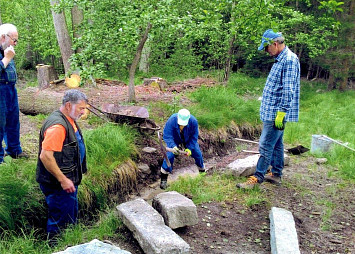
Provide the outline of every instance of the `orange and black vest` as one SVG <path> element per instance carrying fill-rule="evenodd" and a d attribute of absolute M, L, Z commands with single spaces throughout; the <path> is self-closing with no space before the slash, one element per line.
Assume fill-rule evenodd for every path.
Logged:
<path fill-rule="evenodd" d="M 60 169 L 66 177 L 73 181 L 74 185 L 79 185 L 82 179 L 82 175 L 87 172 L 86 160 L 86 156 L 84 156 L 82 164 L 80 158 L 79 145 L 76 137 L 75 132 L 73 127 L 66 117 L 61 111 L 57 110 L 52 113 L 45 121 L 40 131 L 39 140 L 39 147 L 37 167 L 36 174 L 36 180 L 38 183 L 51 185 L 54 189 L 56 187 L 61 188 L 61 186 L 57 179 L 45 168 L 42 162 L 39 157 L 42 149 L 42 143 L 44 139 L 44 134 L 47 129 L 52 126 L 58 124 L 62 125 L 66 130 L 66 135 L 61 152 L 54 152 L 54 157 Z M 81 136 L 82 137 L 81 129 L 76 125 Z"/>

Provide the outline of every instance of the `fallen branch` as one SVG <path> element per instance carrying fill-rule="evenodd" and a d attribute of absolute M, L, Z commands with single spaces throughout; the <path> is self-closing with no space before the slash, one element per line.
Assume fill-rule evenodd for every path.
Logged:
<path fill-rule="evenodd" d="M 251 153 L 255 154 L 259 154 L 259 152 L 258 151 L 246 150 L 242 150 L 242 152 Z"/>
<path fill-rule="evenodd" d="M 235 140 L 246 142 L 255 144 L 259 144 L 258 143 L 257 141 L 248 140 L 239 138 L 235 138 Z"/>

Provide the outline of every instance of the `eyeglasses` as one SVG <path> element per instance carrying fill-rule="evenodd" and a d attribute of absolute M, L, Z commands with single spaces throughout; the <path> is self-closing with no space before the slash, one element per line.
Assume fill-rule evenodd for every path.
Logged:
<path fill-rule="evenodd" d="M 17 39 L 13 39 L 10 35 L 6 34 L 14 43 L 17 43 L 19 41 Z"/>

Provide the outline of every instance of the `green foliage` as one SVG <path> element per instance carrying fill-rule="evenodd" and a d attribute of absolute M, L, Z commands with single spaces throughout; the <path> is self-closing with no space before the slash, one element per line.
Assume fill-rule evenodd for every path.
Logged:
<path fill-rule="evenodd" d="M 175 78 L 181 75 L 190 76 L 196 76 L 197 72 L 198 74 L 202 68 L 201 61 L 198 56 L 194 55 L 192 51 L 188 49 L 178 49 L 172 53 L 170 57 L 165 59 L 158 59 L 152 63 L 150 67 L 150 71 L 154 73 L 160 73 L 164 74 L 167 73 L 174 74 L 174 77 L 171 78 L 175 80 L 177 79 Z"/>

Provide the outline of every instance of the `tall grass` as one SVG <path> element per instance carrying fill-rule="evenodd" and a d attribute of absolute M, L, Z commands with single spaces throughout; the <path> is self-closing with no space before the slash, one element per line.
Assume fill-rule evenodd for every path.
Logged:
<path fill-rule="evenodd" d="M 191 111 L 198 119 L 200 126 L 209 130 L 216 129 L 227 126 L 233 121 L 241 125 L 244 123 L 249 123 L 256 126 L 259 122 L 259 116 L 258 111 L 260 103 L 257 99 L 246 99 L 238 95 L 237 94 L 237 90 L 232 87 L 219 86 L 210 88 L 204 87 L 190 94 L 190 96 L 194 104 L 189 107 Z"/>
<path fill-rule="evenodd" d="M 0 165 L 0 229 L 14 230 L 19 227 L 27 225 L 27 220 L 26 215 L 33 214 L 41 214 L 44 210 L 43 203 L 42 205 L 39 201 L 41 194 L 37 184 L 36 184 L 34 176 L 35 163 L 22 161 L 17 164 L 12 162 L 8 163 L 4 163 Z"/>
<path fill-rule="evenodd" d="M 87 151 L 88 165 L 90 169 L 90 176 L 92 179 L 99 180 L 106 176 L 110 176 L 115 167 L 129 158 L 136 152 L 134 144 L 134 140 L 136 133 L 132 129 L 127 126 L 108 123 L 108 124 L 96 129 L 87 131 L 84 134 L 86 143 Z"/>
<path fill-rule="evenodd" d="M 285 133 L 285 142 L 291 144 L 301 144 L 307 147 L 311 146 L 312 134 L 321 134 L 326 135 L 334 139 L 349 143 L 349 146 L 355 149 L 355 116 L 354 112 L 355 104 L 355 91 L 348 91 L 344 92 L 334 91 L 328 91 L 324 90 L 325 84 L 306 82 L 302 82 L 301 96 L 300 119 L 298 123 L 287 123 Z M 355 153 L 339 145 L 334 145 L 332 150 L 328 153 L 320 155 L 328 158 L 330 164 L 340 169 L 342 176 L 347 179 L 351 179 L 355 180 Z"/>

